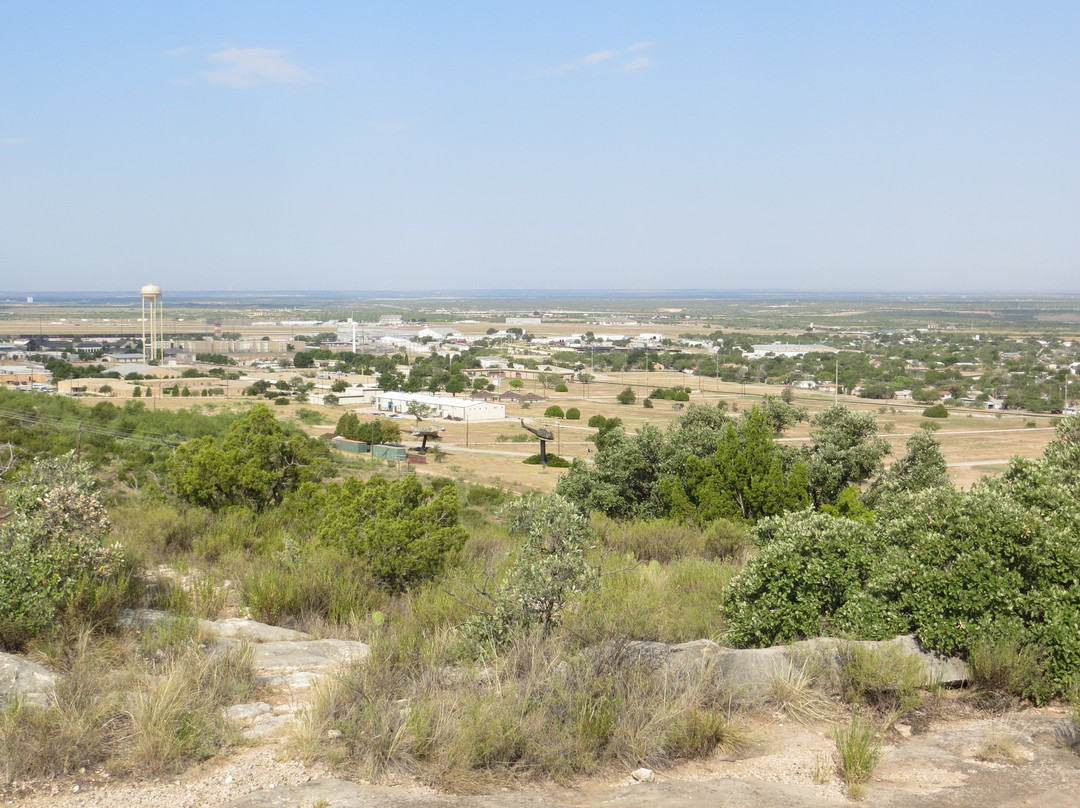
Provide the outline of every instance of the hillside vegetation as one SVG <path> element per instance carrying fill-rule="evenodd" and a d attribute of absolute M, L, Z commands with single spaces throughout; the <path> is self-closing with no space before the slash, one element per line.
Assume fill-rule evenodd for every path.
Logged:
<path fill-rule="evenodd" d="M 116 624 L 119 608 L 148 605 L 195 618 L 242 612 L 262 621 L 372 643 L 374 654 L 320 691 L 293 748 L 371 777 L 405 773 L 455 791 L 479 790 L 513 778 L 574 776 L 611 765 L 656 765 L 744 743 L 733 695 L 705 677 L 672 680 L 627 656 L 630 641 L 677 643 L 707 638 L 732 645 L 765 645 L 821 635 L 874 639 L 911 632 L 928 648 L 970 658 L 1006 697 L 1046 700 L 1070 691 L 1080 667 L 1080 478 L 1080 416 L 1063 420 L 1043 458 L 1014 461 L 1006 474 L 963 491 L 950 486 L 937 442 L 928 430 L 911 435 L 906 454 L 885 468 L 887 450 L 872 417 L 835 406 L 813 417 L 810 443 L 800 449 L 774 440 L 807 413 L 773 397 L 742 414 L 693 404 L 664 431 L 648 425 L 630 435 L 616 418 L 595 422 L 595 463 L 574 461 L 552 496 L 527 498 L 446 478 L 384 477 L 334 458 L 325 444 L 286 427 L 262 404 L 242 414 L 154 413 L 137 403 L 86 408 L 58 398 L 0 392 L 0 440 L 10 446 L 14 463 L 4 474 L 1 644 L 7 650 L 36 649 L 74 682 L 107 655 L 132 670 L 173 670 L 194 688 L 209 675 L 194 631 L 138 643 Z M 9 779 L 31 764 L 36 727 L 52 726 L 49 710 L 20 703 L 0 724 L 0 749 Z M 103 712 L 96 727 L 111 743 L 95 752 L 77 743 L 43 770 L 136 758 L 117 728 L 134 720 L 129 712 Z M 196 743 L 157 759 L 157 767 L 176 768 L 227 747 L 231 737 L 210 720 Z M 244 686 L 243 660 L 231 660 L 230 694 Z M 196 703 L 216 716 L 221 695 Z M 164 565 L 183 577 L 149 574 Z"/>

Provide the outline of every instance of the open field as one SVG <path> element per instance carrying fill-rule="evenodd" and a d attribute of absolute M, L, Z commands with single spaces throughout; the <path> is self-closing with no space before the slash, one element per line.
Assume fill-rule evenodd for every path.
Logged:
<path fill-rule="evenodd" d="M 645 409 L 640 402 L 649 389 L 690 383 L 693 387 L 690 402 L 714 406 L 721 401 L 734 412 L 748 409 L 764 395 L 779 395 L 777 386 L 728 384 L 676 373 L 648 373 L 637 373 L 599 374 L 597 381 L 589 385 L 587 398 L 576 383 L 568 393 L 548 393 L 547 401 L 527 406 L 508 404 L 506 421 L 466 425 L 460 422 L 435 422 L 446 429 L 439 444 L 447 454 L 443 462 L 413 466 L 419 473 L 458 477 L 473 482 L 520 491 L 527 490 L 552 491 L 564 470 L 524 465 L 521 460 L 538 451 L 537 442 L 513 443 L 507 438 L 523 433 L 519 418 L 539 422 L 556 433 L 556 441 L 549 443 L 549 452 L 568 458 L 588 458 L 594 445 L 585 438 L 596 432 L 585 424 L 593 414 L 622 418 L 626 429 L 632 432 L 647 423 L 663 429 L 683 412 L 672 408 L 672 402 L 658 401 L 653 409 Z M 1011 456 L 1038 457 L 1052 437 L 1056 417 L 1007 412 L 998 413 L 957 409 L 948 418 L 931 422 L 940 425 L 937 436 L 950 467 L 950 475 L 957 484 L 966 487 L 984 475 L 1000 473 Z M 892 460 L 903 455 L 906 438 L 930 420 L 920 416 L 924 407 L 841 396 L 837 400 L 852 409 L 875 414 L 881 434 L 893 445 Z M 794 403 L 808 408 L 811 416 L 833 404 L 833 397 L 816 394 L 798 394 Z M 326 413 L 323 425 L 305 427 L 313 436 L 331 429 L 346 408 L 302 406 Z M 544 410 L 551 404 L 579 408 L 582 417 L 577 422 L 543 417 Z M 806 442 L 812 427 L 803 422 L 794 426 L 780 441 L 797 444 Z M 639 401 L 633 405 L 619 405 L 614 396 L 628 385 L 638 391 Z M 415 422 L 401 418 L 403 434 Z M 404 434 L 406 446 L 419 446 L 419 441 L 410 442 Z M 698 393 L 695 383 L 701 380 L 705 389 Z M 281 418 L 296 406 L 275 413 Z M 365 408 L 355 409 L 363 417 L 370 412 Z"/>

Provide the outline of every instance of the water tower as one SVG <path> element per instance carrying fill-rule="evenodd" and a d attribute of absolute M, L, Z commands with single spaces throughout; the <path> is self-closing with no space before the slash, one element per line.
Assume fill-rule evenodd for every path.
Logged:
<path fill-rule="evenodd" d="M 161 288 L 154 284 L 149 284 L 142 287 L 140 292 L 142 300 L 143 346 L 143 354 L 145 362 L 151 362 L 161 359 L 164 351 L 163 334 L 163 296 Z"/>

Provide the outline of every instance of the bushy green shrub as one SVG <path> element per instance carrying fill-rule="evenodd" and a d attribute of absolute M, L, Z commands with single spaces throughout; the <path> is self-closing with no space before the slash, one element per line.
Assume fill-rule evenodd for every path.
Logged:
<path fill-rule="evenodd" d="M 886 498 L 879 506 L 872 524 L 814 514 L 786 515 L 759 524 L 754 535 L 762 549 L 735 582 L 724 611 L 733 626 L 729 640 L 739 644 L 765 645 L 820 633 L 842 633 L 871 640 L 913 632 L 924 647 L 946 654 L 972 654 L 979 643 L 1010 641 L 1020 648 L 1040 649 L 1040 666 L 1045 666 L 1046 686 L 1023 685 L 1037 701 L 1064 690 L 1080 668 L 1080 636 L 1072 627 L 1080 623 L 1080 553 L 1075 526 L 1080 517 L 1080 416 L 1059 422 L 1058 435 L 1039 460 L 1014 460 L 1006 474 L 978 483 L 968 492 L 941 485 Z"/>
<path fill-rule="evenodd" d="M 586 519 L 565 499 L 557 495 L 545 497 L 526 497 L 508 504 L 502 511 L 510 535 L 521 537 L 521 545 L 514 563 L 494 599 L 494 608 L 482 612 L 471 619 L 464 628 L 465 637 L 472 646 L 480 650 L 497 647 L 536 628 L 548 631 L 559 622 L 564 604 L 573 594 L 586 590 L 595 584 L 598 572 L 588 563 L 587 554 L 593 546 L 595 537 Z"/>
<path fill-rule="evenodd" d="M 235 421 L 220 444 L 210 435 L 187 441 L 178 447 L 169 462 L 170 479 L 177 493 L 190 503 L 216 509 L 231 505 L 243 505 L 259 511 L 280 502 L 284 496 L 302 482 L 319 478 L 322 466 L 315 443 L 302 433 L 285 429 L 265 405 L 256 405 L 245 415 Z"/>
<path fill-rule="evenodd" d="M 654 408 L 653 402 L 651 398 L 647 398 L 643 400 L 643 408 Z"/>
<path fill-rule="evenodd" d="M 949 414 L 948 410 L 944 404 L 939 402 L 922 411 L 922 416 L 930 418 L 946 418 Z"/>
<path fill-rule="evenodd" d="M 555 386 L 554 391 L 557 393 L 564 393 L 568 392 L 568 386 L 564 383 L 560 383 Z"/>
<path fill-rule="evenodd" d="M 556 468 L 570 468 L 573 462 L 557 455 L 548 453 L 546 457 L 546 462 L 549 467 Z M 539 453 L 526 457 L 522 462 L 529 465 L 541 465 L 541 459 Z"/>
<path fill-rule="evenodd" d="M 603 427 L 608 418 L 601 414 L 595 414 L 588 419 L 587 426 L 594 428 L 598 428 Z"/>
<path fill-rule="evenodd" d="M 546 408 L 544 415 L 546 417 L 562 418 L 565 417 L 563 409 L 558 405 L 551 405 Z"/>
<path fill-rule="evenodd" d="M 769 646 L 834 632 L 838 614 L 857 604 L 871 572 L 877 552 L 877 541 L 866 523 L 806 511 L 760 520 L 750 534 L 760 549 L 734 581 L 723 611 L 729 625 L 728 641 L 735 646 Z M 886 633 L 855 630 L 858 636 L 879 640 Z"/>
<path fill-rule="evenodd" d="M 81 592 L 87 594 L 91 584 L 105 584 L 119 579 L 124 571 L 124 557 L 119 545 L 105 545 L 110 526 L 89 465 L 68 457 L 37 459 L 4 491 L 4 505 L 12 512 L 0 525 L 0 647 L 18 648 L 30 639 L 58 627 L 58 618 L 63 608 Z"/>
<path fill-rule="evenodd" d="M 365 482 L 352 477 L 340 485 L 328 486 L 322 489 L 309 488 L 312 501 L 320 501 L 324 514 L 316 533 L 316 540 L 324 546 L 340 548 L 362 561 L 372 578 L 391 591 L 402 591 L 442 573 L 451 554 L 460 550 L 468 536 L 459 523 L 457 491 L 454 486 L 445 486 L 436 492 L 420 483 L 414 473 L 394 483 L 376 475 Z"/>
<path fill-rule="evenodd" d="M 625 405 L 633 404 L 636 400 L 637 397 L 632 388 L 627 386 L 616 396 L 618 403 Z"/>
<path fill-rule="evenodd" d="M 581 416 L 580 410 L 576 407 L 572 407 L 568 409 L 567 408 L 565 416 L 567 420 L 579 420 Z"/>

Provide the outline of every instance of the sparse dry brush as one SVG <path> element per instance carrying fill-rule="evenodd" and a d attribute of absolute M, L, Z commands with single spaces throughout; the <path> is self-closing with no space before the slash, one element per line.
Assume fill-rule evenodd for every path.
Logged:
<path fill-rule="evenodd" d="M 103 765 L 115 770 L 153 773 L 178 770 L 192 761 L 204 759 L 229 746 L 236 739 L 221 712 L 224 707 L 249 696 L 254 686 L 250 648 L 241 646 L 209 652 L 197 642 L 193 621 L 167 621 L 159 626 L 113 638 L 100 638 L 87 631 L 45 649 L 60 674 L 55 692 L 40 704 L 16 698 L 7 702 L 0 713 L 0 771 L 6 780 L 63 775 L 84 766 Z"/>
<path fill-rule="evenodd" d="M 717 749 L 735 750 L 745 742 L 745 733 L 728 709 L 728 694 L 706 672 L 682 677 L 634 663 L 617 644 L 587 653 L 570 654 L 560 638 L 537 630 L 520 637 L 487 665 L 421 664 L 380 648 L 366 664 L 355 666 L 320 687 L 296 737 L 297 749 L 309 756 L 323 756 L 346 769 L 377 780 L 406 774 L 455 793 L 479 792 L 500 782 L 548 778 L 563 780 L 608 766 L 663 766 L 677 760 L 709 754 Z"/>

